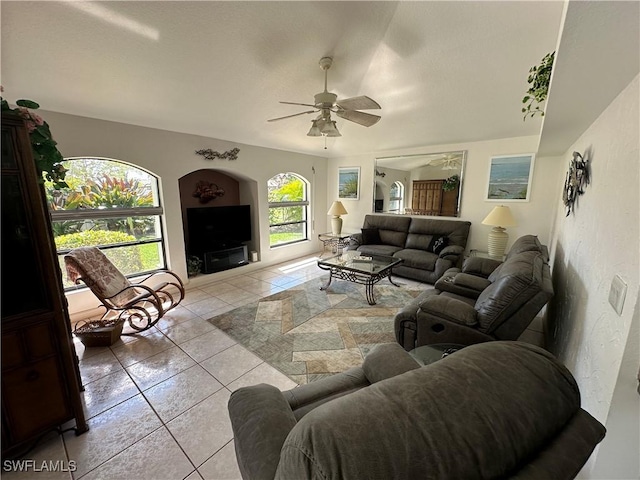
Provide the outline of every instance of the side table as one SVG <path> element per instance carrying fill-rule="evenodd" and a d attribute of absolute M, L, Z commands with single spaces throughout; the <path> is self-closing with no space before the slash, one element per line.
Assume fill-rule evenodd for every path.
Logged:
<path fill-rule="evenodd" d="M 424 366 L 435 362 L 465 347 L 465 345 L 446 343 L 436 344 L 420 346 L 410 351 L 410 355 L 419 363 Z"/>
<path fill-rule="evenodd" d="M 323 246 L 323 251 L 321 257 L 324 253 L 327 247 L 331 247 L 331 252 L 334 254 L 338 254 L 342 253 L 343 248 L 348 245 L 352 233 L 342 233 L 338 235 L 335 235 L 330 232 L 326 233 L 322 233 L 318 235 L 318 239 L 322 242 Z"/>

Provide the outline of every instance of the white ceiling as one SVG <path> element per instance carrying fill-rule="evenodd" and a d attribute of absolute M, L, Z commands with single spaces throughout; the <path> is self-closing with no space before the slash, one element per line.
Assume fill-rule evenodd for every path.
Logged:
<path fill-rule="evenodd" d="M 453 143 L 540 134 L 540 118 L 523 121 L 520 110 L 529 68 L 556 47 L 564 2 L 555 1 L 337 2 L 220 2 L 208 1 L 102 2 L 98 3 L 1 1 L 2 37 L 2 82 L 8 102 L 25 97 L 36 101 L 47 110 L 206 136 L 248 144 L 332 157 Z M 306 136 L 313 114 L 270 123 L 266 119 L 302 112 L 307 108 L 280 104 L 280 100 L 313 104 L 313 95 L 323 90 L 323 73 L 317 63 L 322 56 L 332 56 L 335 62 L 329 71 L 328 88 L 342 98 L 367 94 L 381 104 L 382 121 L 368 128 L 337 118 L 342 137 L 327 139 L 327 151 L 321 138 Z"/>

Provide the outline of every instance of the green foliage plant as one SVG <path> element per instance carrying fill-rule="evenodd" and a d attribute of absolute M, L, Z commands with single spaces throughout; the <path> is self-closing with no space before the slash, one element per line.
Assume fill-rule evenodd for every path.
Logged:
<path fill-rule="evenodd" d="M 57 250 L 69 250 L 75 248 L 86 246 L 100 246 L 131 242 L 137 241 L 135 237 L 123 232 L 100 230 L 86 230 L 81 232 L 58 236 L 55 239 Z M 107 256 L 118 269 L 126 275 L 131 272 L 142 270 L 142 261 L 140 255 L 139 246 L 126 247 L 107 250 L 103 251 Z"/>
<path fill-rule="evenodd" d="M 455 190 L 458 186 L 460 182 L 460 178 L 457 174 L 448 178 L 443 182 L 442 189 L 445 191 L 451 191 Z"/>
<path fill-rule="evenodd" d="M 544 56 L 539 65 L 531 67 L 529 71 L 529 75 L 527 81 L 530 86 L 522 100 L 523 106 L 521 111 L 524 114 L 523 121 L 528 117 L 533 117 L 537 114 L 544 116 L 544 112 L 538 105 L 546 100 L 555 56 L 555 51 Z"/>
<path fill-rule="evenodd" d="M 23 119 L 27 127 L 33 155 L 36 166 L 40 172 L 44 174 L 44 178 L 39 179 L 42 184 L 45 179 L 52 182 L 55 188 L 63 188 L 67 186 L 65 179 L 66 170 L 62 164 L 64 159 L 57 147 L 57 143 L 53 138 L 48 124 L 38 115 L 31 111 L 40 108 L 39 104 L 31 100 L 21 99 L 16 101 L 17 108 L 11 108 L 8 103 L 4 98 L 0 97 L 0 108 L 3 113 L 8 113 L 14 115 Z M 4 91 L 0 85 L 0 92 Z"/>

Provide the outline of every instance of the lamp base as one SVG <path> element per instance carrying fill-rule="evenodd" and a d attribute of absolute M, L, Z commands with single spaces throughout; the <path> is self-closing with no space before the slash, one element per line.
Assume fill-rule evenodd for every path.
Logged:
<path fill-rule="evenodd" d="M 504 256 L 508 239 L 508 235 L 503 227 L 494 226 L 490 232 L 488 238 L 488 253 L 490 257 L 500 260 L 502 260 Z"/>
<path fill-rule="evenodd" d="M 341 234 L 342 227 L 343 221 L 339 216 L 333 216 L 331 220 L 332 234 L 337 236 Z"/>

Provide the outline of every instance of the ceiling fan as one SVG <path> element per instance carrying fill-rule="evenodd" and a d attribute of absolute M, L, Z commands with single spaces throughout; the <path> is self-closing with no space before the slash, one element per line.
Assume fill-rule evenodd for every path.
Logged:
<path fill-rule="evenodd" d="M 359 110 L 380 109 L 380 105 L 375 101 L 367 96 L 361 96 L 338 100 L 337 95 L 327 91 L 327 71 L 331 67 L 333 59 L 329 57 L 322 57 L 319 62 L 320 67 L 325 73 L 324 91 L 314 96 L 315 104 L 310 104 L 280 101 L 282 104 L 306 106 L 314 109 L 295 114 L 267 120 L 270 122 L 277 121 L 302 115 L 314 113 L 321 113 L 312 121 L 312 125 L 307 135 L 312 136 L 339 137 L 341 135 L 336 126 L 336 122 L 331 117 L 332 111 L 339 117 L 367 127 L 372 126 L 380 120 L 380 116 L 359 111 Z"/>
<path fill-rule="evenodd" d="M 429 166 L 440 166 L 442 170 L 456 170 L 460 168 L 462 158 L 460 154 L 442 154 L 439 158 L 429 161 Z"/>

